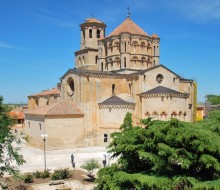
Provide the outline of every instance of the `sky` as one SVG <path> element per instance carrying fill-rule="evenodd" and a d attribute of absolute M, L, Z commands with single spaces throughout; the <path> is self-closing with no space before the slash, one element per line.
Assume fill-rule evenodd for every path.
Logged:
<path fill-rule="evenodd" d="M 106 23 L 107 27 L 106 32 L 107 35 L 126 19 L 127 13 L 127 8 L 130 7 L 131 19 L 150 35 L 155 32 L 160 38 L 160 63 L 170 69 L 184 78 L 197 80 L 198 86 L 198 102 L 205 101 L 205 94 L 220 94 L 220 80 L 218 76 L 220 72 L 220 0 L 183 0 L 113 0 L 0 0 L 0 93 L 4 98 L 4 103 L 27 103 L 27 96 L 33 94 L 55 87 L 62 76 L 66 73 L 68 69 L 74 68 L 74 52 L 80 49 L 80 29 L 79 25 L 85 21 L 85 19 L 93 17 Z"/>

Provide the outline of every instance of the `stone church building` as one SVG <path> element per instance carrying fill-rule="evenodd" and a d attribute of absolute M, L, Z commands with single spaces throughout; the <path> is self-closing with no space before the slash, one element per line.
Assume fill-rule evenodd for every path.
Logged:
<path fill-rule="evenodd" d="M 29 110 L 25 115 L 25 131 L 30 137 L 30 145 L 41 148 L 44 143 L 40 135 L 44 133 L 48 134 L 47 145 L 47 149 L 56 149 L 89 146 L 106 146 L 110 140 L 110 133 L 118 131 L 127 112 L 132 112 L 134 125 L 140 125 L 140 119 L 150 117 L 161 120 L 168 120 L 171 118 L 176 118 L 183 121 L 193 122 L 196 109 L 196 84 L 193 80 L 183 78 L 160 63 L 160 37 L 156 34 L 149 35 L 128 16 L 114 31 L 107 35 L 105 33 L 106 24 L 103 22 L 94 18 L 87 19 L 80 25 L 81 39 L 80 50 L 75 52 L 75 69 L 69 69 L 60 79 L 60 83 L 56 86 L 58 87 L 28 96 L 28 104 Z"/>

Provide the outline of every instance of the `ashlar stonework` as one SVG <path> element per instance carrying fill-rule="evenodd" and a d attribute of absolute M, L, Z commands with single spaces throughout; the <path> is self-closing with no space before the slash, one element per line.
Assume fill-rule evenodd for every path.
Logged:
<path fill-rule="evenodd" d="M 48 134 L 47 145 L 47 149 L 56 149 L 89 146 L 106 146 L 110 141 L 110 134 L 118 130 L 123 121 L 124 117 L 127 112 L 131 112 L 133 116 L 134 125 L 140 125 L 140 119 L 150 117 L 154 119 L 167 120 L 173 117 L 183 121 L 194 122 L 196 95 L 196 82 L 190 79 L 185 79 L 159 63 L 160 51 L 160 39 L 157 34 L 149 35 L 129 18 L 128 16 L 116 29 L 107 36 L 105 36 L 105 32 L 106 24 L 94 18 L 90 18 L 80 25 L 81 31 L 81 41 L 80 50 L 75 52 L 75 68 L 69 70 L 61 77 L 60 82 L 56 88 L 32 95 L 28 96 L 28 101 L 29 110 L 25 115 L 26 133 L 31 137 L 29 144 L 36 147 L 43 148 L 43 142 L 40 136 L 43 132 Z"/>

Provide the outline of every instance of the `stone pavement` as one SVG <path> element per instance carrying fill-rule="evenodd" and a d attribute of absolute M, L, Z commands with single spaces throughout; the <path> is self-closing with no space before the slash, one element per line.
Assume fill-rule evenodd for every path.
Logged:
<path fill-rule="evenodd" d="M 80 166 L 88 160 L 91 159 L 95 159 L 99 161 L 101 166 L 102 166 L 102 160 L 104 160 L 104 155 L 107 155 L 107 165 L 115 161 L 113 160 L 110 161 L 110 157 L 111 156 L 106 153 L 106 148 L 104 147 L 88 147 L 84 148 L 78 148 L 58 150 L 46 151 L 46 168 L 52 171 L 56 169 L 63 168 L 68 168 L 72 169 L 71 158 L 71 154 L 75 155 L 74 156 L 75 165 L 75 169 L 81 169 Z M 23 155 L 26 162 L 23 166 L 18 166 L 22 173 L 39 171 L 43 171 L 44 169 L 44 151 L 30 147 L 26 146 L 25 143 L 21 143 L 23 144 L 19 145 L 20 149 L 19 153 Z M 74 190 L 91 190 L 94 188 L 94 184 L 88 185 L 84 185 L 79 181 L 73 180 L 71 181 L 65 181 L 64 185 L 69 186 Z M 37 184 L 32 186 L 34 190 L 53 190 L 58 189 L 58 186 L 51 186 L 50 187 L 48 183 L 46 184 Z"/>
<path fill-rule="evenodd" d="M 102 160 L 104 159 L 104 154 L 108 154 L 106 152 L 106 148 L 104 147 L 89 147 L 85 148 L 78 148 L 68 149 L 58 150 L 46 151 L 46 168 L 52 170 L 60 168 L 72 168 L 71 159 L 71 154 L 75 155 L 74 156 L 75 166 L 76 169 L 80 169 L 80 166 L 88 160 L 93 158 L 97 160 L 102 164 Z M 23 172 L 32 172 L 38 170 L 43 170 L 44 168 L 44 151 L 37 149 L 32 148 L 24 145 L 22 145 L 20 153 L 23 155 L 26 162 L 23 166 L 20 166 L 19 169 Z"/>

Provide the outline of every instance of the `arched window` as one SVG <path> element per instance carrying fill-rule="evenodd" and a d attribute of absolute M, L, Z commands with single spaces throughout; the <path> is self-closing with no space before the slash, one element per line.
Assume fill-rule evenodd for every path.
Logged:
<path fill-rule="evenodd" d="M 103 71 L 103 63 L 101 63 L 101 71 Z"/>
<path fill-rule="evenodd" d="M 37 98 L 36 100 L 35 98 L 35 102 L 38 107 L 38 103 L 39 103 Z"/>
<path fill-rule="evenodd" d="M 115 61 L 117 64 L 118 66 L 120 63 L 120 59 L 121 58 L 117 57 L 116 56 Z"/>
<path fill-rule="evenodd" d="M 156 56 L 156 49 L 154 45 L 154 56 Z"/>
<path fill-rule="evenodd" d="M 95 62 L 97 65 L 98 61 L 98 56 L 96 56 L 95 58 Z"/>
<path fill-rule="evenodd" d="M 124 58 L 124 66 L 126 69 L 126 58 Z"/>
<path fill-rule="evenodd" d="M 136 49 L 138 44 L 135 40 L 132 44 L 134 48 L 134 52 L 136 52 Z"/>
<path fill-rule="evenodd" d="M 85 62 L 84 55 L 82 59 L 82 64 L 84 65 Z"/>
<path fill-rule="evenodd" d="M 141 62 L 143 65 L 145 61 L 146 63 L 146 58 L 144 57 L 141 58 Z"/>
<path fill-rule="evenodd" d="M 83 39 L 85 39 L 85 30 L 83 30 Z"/>
<path fill-rule="evenodd" d="M 100 38 L 100 34 L 101 32 L 98 28 L 97 33 L 97 38 Z"/>
<path fill-rule="evenodd" d="M 92 29 L 89 29 L 89 38 L 92 38 Z"/>
<path fill-rule="evenodd" d="M 135 62 L 134 63 L 135 65 L 138 60 L 138 57 L 135 56 L 131 59 Z"/>
<path fill-rule="evenodd" d="M 141 46 L 140 44 L 142 50 L 143 50 L 145 46 L 145 42 L 141 42 Z"/>
<path fill-rule="evenodd" d="M 42 128 L 41 127 L 41 123 L 39 123 L 39 127 L 40 131 Z"/>
<path fill-rule="evenodd" d="M 67 81 L 67 94 L 70 96 L 72 96 L 74 93 L 75 88 L 74 83 L 74 81 L 72 77 L 70 77 Z"/>
<path fill-rule="evenodd" d="M 124 43 L 124 47 L 125 49 L 124 49 L 126 53 L 126 43 L 125 41 Z"/>
<path fill-rule="evenodd" d="M 115 84 L 112 84 L 112 95 L 115 94 Z"/>
<path fill-rule="evenodd" d="M 119 50 L 119 43 L 117 41 L 115 44 L 116 49 Z"/>

